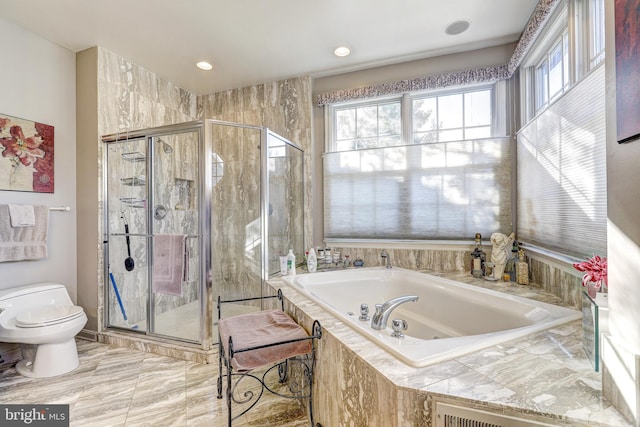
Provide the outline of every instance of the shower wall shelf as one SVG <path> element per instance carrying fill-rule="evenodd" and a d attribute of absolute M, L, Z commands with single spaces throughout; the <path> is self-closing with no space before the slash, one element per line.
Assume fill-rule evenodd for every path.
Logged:
<path fill-rule="evenodd" d="M 146 206 L 146 200 L 139 198 L 120 198 L 120 202 L 125 205 L 129 207 L 138 208 L 145 208 Z"/>
<path fill-rule="evenodd" d="M 142 162 L 146 160 L 146 157 L 144 153 L 138 152 L 127 152 L 121 154 L 122 158 L 125 160 L 133 162 Z"/>
<path fill-rule="evenodd" d="M 123 185 L 130 186 L 144 186 L 146 183 L 146 177 L 143 175 L 140 176 L 123 178 L 121 178 L 121 182 Z"/>

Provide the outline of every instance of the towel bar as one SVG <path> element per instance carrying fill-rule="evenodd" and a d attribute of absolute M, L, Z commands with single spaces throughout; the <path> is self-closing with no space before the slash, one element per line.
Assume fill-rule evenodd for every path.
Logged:
<path fill-rule="evenodd" d="M 49 207 L 49 210 L 52 211 L 64 211 L 68 212 L 72 209 L 68 206 L 61 206 L 57 207 Z"/>

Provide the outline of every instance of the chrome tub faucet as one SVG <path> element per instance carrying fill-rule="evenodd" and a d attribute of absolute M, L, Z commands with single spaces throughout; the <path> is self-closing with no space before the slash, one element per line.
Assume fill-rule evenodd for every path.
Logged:
<path fill-rule="evenodd" d="M 374 314 L 371 319 L 371 325 L 372 329 L 377 330 L 382 330 L 386 329 L 388 319 L 393 310 L 400 305 L 407 302 L 414 302 L 418 301 L 419 297 L 414 295 L 408 295 L 394 298 L 382 304 L 376 304 L 375 306 L 376 310 Z"/>
<path fill-rule="evenodd" d="M 384 259 L 385 259 L 385 264 L 387 269 L 391 269 L 392 267 L 391 263 L 391 259 L 389 255 L 385 249 L 383 249 L 380 256 Z"/>

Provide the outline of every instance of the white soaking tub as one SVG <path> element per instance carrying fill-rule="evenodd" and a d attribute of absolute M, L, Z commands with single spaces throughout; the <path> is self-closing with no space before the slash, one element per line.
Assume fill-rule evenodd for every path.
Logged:
<path fill-rule="evenodd" d="M 306 274 L 282 277 L 286 283 L 326 309 L 360 333 L 404 362 L 415 367 L 421 367 L 449 359 L 580 318 L 579 311 L 486 289 L 423 273 L 399 268 L 374 267 Z M 408 295 L 419 296 L 418 302 L 407 302 L 397 307 L 389 317 L 386 330 L 372 330 L 371 321 L 359 321 L 361 304 L 368 304 L 370 311 L 369 316 L 373 317 L 375 306 L 394 298 Z M 404 319 L 408 325 L 404 338 L 392 338 L 391 319 Z"/>

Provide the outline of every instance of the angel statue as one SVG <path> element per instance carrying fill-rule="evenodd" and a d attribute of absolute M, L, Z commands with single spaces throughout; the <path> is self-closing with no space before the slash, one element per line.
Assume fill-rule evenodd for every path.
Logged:
<path fill-rule="evenodd" d="M 504 270 L 516 235 L 512 232 L 509 236 L 501 233 L 492 233 L 490 240 L 492 244 L 491 261 L 494 265 L 494 270 L 493 277 L 498 280 L 502 279 Z"/>

